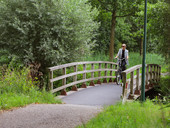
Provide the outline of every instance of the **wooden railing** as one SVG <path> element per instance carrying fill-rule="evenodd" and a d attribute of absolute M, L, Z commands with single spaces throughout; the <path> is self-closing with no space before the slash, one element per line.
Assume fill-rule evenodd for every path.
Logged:
<path fill-rule="evenodd" d="M 72 87 L 72 90 L 77 91 L 77 86 L 75 85 L 82 83 L 82 88 L 86 88 L 86 82 L 90 81 L 90 86 L 94 86 L 94 80 L 98 80 L 97 83 L 97 84 L 101 84 L 101 79 L 105 79 L 104 80 L 103 82 L 105 83 L 107 82 L 107 78 L 110 78 L 109 81 L 110 82 L 114 81 L 111 79 L 115 78 L 115 75 L 112 73 L 117 71 L 117 63 L 104 61 L 89 61 L 87 62 L 77 62 L 61 65 L 53 67 L 51 67 L 47 70 L 49 70 L 49 82 L 51 90 L 52 93 L 56 92 L 61 91 L 61 95 L 67 95 L 66 90 L 66 88 L 71 87 Z M 62 86 L 55 88 L 54 89 L 53 83 L 58 80 L 62 80 Z M 53 79 L 54 75 L 53 73 L 57 70 L 62 70 L 62 75 L 54 78 Z M 69 67 L 74 67 L 74 72 L 67 74 L 66 72 L 67 68 L 71 68 Z M 78 71 L 77 65 L 82 65 L 83 67 L 83 71 Z M 83 74 L 83 78 L 81 80 L 77 80 L 77 75 L 80 75 L 78 74 Z M 67 84 L 67 78 L 69 77 L 73 77 L 73 81 Z M 86 75 L 87 73 L 91 73 L 91 78 L 88 78 L 87 80 Z M 86 65 L 90 65 L 89 64 L 91 65 L 91 69 L 89 70 L 86 69 Z M 98 76 L 96 77 L 94 76 L 94 72 L 98 72 Z M 101 76 L 101 72 L 104 71 L 104 76 Z M 104 64 L 104 68 L 102 68 L 102 64 Z M 97 69 L 94 68 L 94 66 L 97 66 Z M 107 71 L 111 73 L 108 75 Z M 108 66 L 108 65 L 110 65 L 109 69 Z"/>
<path fill-rule="evenodd" d="M 140 70 L 142 67 L 142 65 L 137 65 L 135 66 L 130 68 L 122 72 L 123 80 L 123 85 L 122 96 L 124 101 L 125 99 L 126 101 L 127 95 L 129 99 L 134 99 L 135 97 L 133 96 L 138 95 L 138 96 L 140 95 L 141 81 L 141 75 Z M 161 66 L 160 66 L 156 64 L 148 64 L 147 63 L 146 68 L 145 72 L 146 70 L 145 85 L 145 89 L 150 89 L 148 88 L 154 87 L 152 86 L 160 80 L 161 72 Z M 128 74 L 130 74 L 130 79 L 127 79 Z M 134 75 L 135 73 L 136 70 L 136 75 Z"/>

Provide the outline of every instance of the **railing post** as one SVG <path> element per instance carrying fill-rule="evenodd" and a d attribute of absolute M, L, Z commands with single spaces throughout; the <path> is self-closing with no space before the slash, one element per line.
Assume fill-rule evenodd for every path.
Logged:
<path fill-rule="evenodd" d="M 103 83 L 107 83 L 107 79 L 105 78 L 104 77 Z M 107 63 L 105 63 L 105 69 L 107 69 Z M 107 76 L 107 72 L 106 70 L 104 75 Z"/>
<path fill-rule="evenodd" d="M 153 76 L 153 72 L 152 68 L 153 70 L 152 65 L 150 65 L 150 85 L 152 88 L 153 84 L 153 79 L 152 81 Z"/>
<path fill-rule="evenodd" d="M 110 64 L 110 69 L 114 68 L 113 67 L 113 64 Z M 111 72 L 110 70 L 110 76 L 114 75 L 113 74 L 112 70 Z M 111 79 L 110 77 L 109 82 L 113 82 L 112 77 Z"/>
<path fill-rule="evenodd" d="M 87 88 L 87 86 L 85 82 L 81 84 L 83 85 L 80 87 L 84 88 Z M 86 69 L 86 64 L 83 64 L 83 71 L 87 70 Z M 86 79 L 86 73 L 83 74 L 83 79 Z"/>
<path fill-rule="evenodd" d="M 118 70 L 118 65 L 115 65 L 115 69 Z M 116 78 L 114 80 L 114 82 L 116 82 Z M 116 70 L 115 72 L 115 76 L 116 76 Z"/>
<path fill-rule="evenodd" d="M 140 95 L 141 94 L 140 91 L 139 87 L 139 83 L 140 75 L 139 77 L 140 73 L 140 68 L 136 70 L 137 77 L 136 78 L 136 89 L 134 93 L 136 95 Z"/>
<path fill-rule="evenodd" d="M 53 71 L 50 71 L 50 69 L 48 74 L 49 76 L 48 75 L 49 81 L 48 79 L 49 85 L 49 89 L 52 90 L 53 90 L 53 82 L 50 81 L 50 79 L 53 79 Z"/>
<path fill-rule="evenodd" d="M 153 78 L 154 83 L 155 83 L 156 77 L 156 66 L 154 65 Z"/>
<path fill-rule="evenodd" d="M 95 86 L 93 80 L 90 82 L 90 86 Z M 94 64 L 91 64 L 91 70 L 94 70 Z M 94 72 L 91 73 L 91 78 L 94 78 Z"/>
<path fill-rule="evenodd" d="M 134 71 L 132 71 L 130 77 L 131 77 L 130 80 L 131 78 L 130 83 L 130 94 L 128 98 L 129 99 L 134 99 L 133 89 L 134 79 Z"/>
<path fill-rule="evenodd" d="M 101 77 L 101 71 L 98 72 L 98 77 Z M 97 84 L 101 84 L 100 78 L 97 82 Z M 99 69 L 101 69 L 101 63 L 99 63 Z"/>
<path fill-rule="evenodd" d="M 72 86 L 72 91 L 77 91 L 77 85 L 73 85 L 75 86 Z M 74 76 L 73 77 L 73 82 L 77 81 L 77 75 L 76 75 Z M 74 72 L 77 72 L 77 65 L 75 65 L 74 68 Z"/>
<path fill-rule="evenodd" d="M 158 65 L 156 65 L 156 69 L 155 74 L 156 74 L 155 78 L 156 84 L 158 81 Z"/>
<path fill-rule="evenodd" d="M 61 95 L 67 95 L 66 90 L 67 89 L 63 89 L 61 92 Z M 65 85 L 66 85 L 66 79 L 65 77 L 62 81 L 62 86 Z M 66 75 L 66 68 L 63 68 L 63 75 Z"/>
<path fill-rule="evenodd" d="M 126 73 L 123 72 L 122 75 L 123 79 L 123 83 L 122 94 L 123 102 L 125 102 L 127 98 L 127 92 L 128 86 Z"/>
<path fill-rule="evenodd" d="M 149 67 L 147 64 L 146 71 L 146 77 L 145 81 L 146 79 L 145 84 L 145 88 L 148 89 L 149 89 L 148 79 Z"/>

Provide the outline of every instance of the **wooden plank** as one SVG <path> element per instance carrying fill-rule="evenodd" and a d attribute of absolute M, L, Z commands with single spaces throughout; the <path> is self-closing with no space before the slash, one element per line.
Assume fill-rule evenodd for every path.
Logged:
<path fill-rule="evenodd" d="M 107 83 L 107 79 L 105 78 L 103 81 L 103 83 Z M 107 70 L 106 70 L 104 74 L 104 76 L 107 76 Z M 107 64 L 106 62 L 105 65 L 105 69 L 107 69 Z"/>
<path fill-rule="evenodd" d="M 150 65 L 150 84 L 154 83 L 152 81 L 153 76 L 152 73 L 153 75 L 152 69 L 152 65 Z"/>
<path fill-rule="evenodd" d="M 91 70 L 94 70 L 94 64 L 91 64 Z M 91 78 L 94 78 L 94 72 L 91 72 Z"/>
<path fill-rule="evenodd" d="M 65 85 L 66 83 L 66 78 L 63 78 L 62 83 L 62 85 Z M 63 75 L 66 75 L 66 68 L 63 68 Z"/>
<path fill-rule="evenodd" d="M 76 82 L 77 80 L 77 74 L 73 76 L 73 82 Z M 73 91 L 77 91 L 77 85 L 73 85 L 72 90 Z M 74 72 L 77 72 L 77 65 L 75 65 L 74 68 Z"/>
<path fill-rule="evenodd" d="M 107 76 L 107 70 L 106 70 L 104 75 Z M 105 69 L 107 69 L 107 62 L 105 65 Z"/>
<path fill-rule="evenodd" d="M 125 89 L 129 88 L 127 87 L 126 86 L 127 80 L 127 76 L 125 72 L 123 72 L 122 75 L 123 79 L 123 83 L 122 94 L 123 98 L 126 97 L 127 94 L 125 94 Z"/>
<path fill-rule="evenodd" d="M 113 74 L 113 70 L 110 71 L 110 76 L 114 75 Z M 113 65 L 111 63 L 110 65 L 110 69 L 113 69 Z"/>
<path fill-rule="evenodd" d="M 139 81 L 140 77 L 139 79 L 140 75 L 140 69 L 137 69 L 136 72 L 137 75 L 136 80 L 136 90 L 139 90 Z"/>
<path fill-rule="evenodd" d="M 134 72 L 132 70 L 130 77 L 131 77 L 130 86 L 130 94 L 133 95 L 133 89 L 134 77 Z"/>
<path fill-rule="evenodd" d="M 100 72 L 99 75 L 101 76 L 101 71 L 107 71 L 105 70 L 110 71 L 117 71 L 114 69 L 96 69 L 94 70 L 89 70 L 76 72 L 65 75 L 60 76 L 52 79 L 49 81 L 52 82 L 56 81 L 69 77 L 74 76 L 80 74 L 87 73 L 96 72 Z"/>
<path fill-rule="evenodd" d="M 52 67 L 48 68 L 51 72 L 52 71 L 65 68 L 77 65 L 89 64 L 93 64 L 104 63 L 110 64 L 117 65 L 117 63 L 106 61 L 88 61 L 84 62 L 76 62 L 65 64 Z"/>
<path fill-rule="evenodd" d="M 98 75 L 100 78 L 101 74 L 101 63 L 99 63 L 99 71 Z"/>
<path fill-rule="evenodd" d="M 75 74 L 74 72 L 75 75 L 74 75 L 73 80 L 74 82 L 77 81 L 77 73 L 76 75 L 77 71 L 77 65 L 74 66 L 74 70 Z M 69 75 L 73 76 L 73 75 L 69 74 Z M 65 75 L 64 74 L 64 76 L 65 76 Z M 58 77 L 57 76 L 57 78 L 58 78 Z M 66 78 L 67 78 L 67 77 L 66 76 Z"/>
<path fill-rule="evenodd" d="M 102 77 L 98 77 L 86 79 L 81 80 L 67 84 L 65 85 L 52 90 L 50 91 L 53 93 L 61 90 L 74 85 L 77 84 L 86 82 L 90 81 L 95 80 L 106 78 L 115 78 L 115 76 L 100 76 Z"/>
<path fill-rule="evenodd" d="M 51 91 L 53 88 L 53 82 L 50 81 L 50 79 L 53 79 L 53 71 L 49 71 L 49 77 L 50 89 Z"/>
<path fill-rule="evenodd" d="M 86 64 L 83 64 L 83 71 L 86 71 Z M 83 79 L 86 79 L 86 73 L 83 73 Z"/>

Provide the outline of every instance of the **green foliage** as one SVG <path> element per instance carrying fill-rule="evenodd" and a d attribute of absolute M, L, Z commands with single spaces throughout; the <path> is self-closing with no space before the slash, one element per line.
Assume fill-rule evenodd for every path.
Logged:
<path fill-rule="evenodd" d="M 116 11 L 116 16 L 115 41 L 115 52 L 117 52 L 118 45 L 122 43 L 126 43 L 128 47 L 129 50 L 135 52 L 141 52 L 142 48 L 141 43 L 143 43 L 143 39 L 144 11 L 144 1 L 140 0 L 129 1 L 125 0 L 120 1 L 110 0 L 89 0 L 93 7 L 97 7 L 99 10 L 99 14 L 96 20 L 101 23 L 97 33 L 99 33 L 95 38 L 97 46 L 94 48 L 96 52 L 103 52 L 107 54 L 109 50 L 110 36 L 111 31 L 110 30 L 111 25 L 112 13 L 114 11 Z M 147 50 L 148 52 L 159 53 L 163 54 L 167 59 L 166 59 L 168 62 L 169 54 L 169 50 L 166 48 L 169 48 L 169 37 L 169 21 L 170 23 L 169 14 L 170 10 L 169 12 L 170 6 L 169 8 L 169 3 L 164 0 L 152 0 L 148 1 L 148 6 L 147 12 L 148 16 L 147 29 Z M 127 17 L 128 14 L 132 14 L 128 16 Z M 124 16 L 124 19 L 123 17 L 119 16 Z"/>
<path fill-rule="evenodd" d="M 117 48 L 117 46 L 121 43 L 128 43 L 133 45 L 134 44 L 133 39 L 130 34 L 131 26 L 132 25 L 128 23 L 124 17 L 130 16 L 134 14 L 138 7 L 137 4 L 141 3 L 140 2 L 140 0 L 134 0 L 130 1 L 124 0 L 120 1 L 110 0 L 88 0 L 90 4 L 94 7 L 97 7 L 99 10 L 99 14 L 96 20 L 101 23 L 99 28 L 97 32 L 99 32 L 98 33 L 94 39 L 96 40 L 96 47 L 93 49 L 97 52 L 104 52 L 107 54 L 109 51 L 109 45 L 112 41 L 116 43 L 112 44 Z M 116 26 L 114 29 L 113 25 L 113 22 L 115 22 Z M 115 32 L 115 37 L 114 39 L 110 38 L 114 36 L 114 35 L 114 31 Z M 113 15 L 115 12 L 115 17 L 113 17 Z"/>
<path fill-rule="evenodd" d="M 170 116 L 169 114 L 170 108 L 159 109 L 162 107 L 158 105 L 154 105 L 151 101 L 147 100 L 146 102 L 142 104 L 139 102 L 130 102 L 123 105 L 124 104 L 119 103 L 116 105 L 105 108 L 103 112 L 102 112 L 96 117 L 92 119 L 86 124 L 84 124 L 84 127 L 91 128 L 164 128 L 169 126 L 170 124 L 169 120 Z M 83 126 L 79 126 L 79 128 L 83 128 Z"/>
<path fill-rule="evenodd" d="M 8 52 L 7 50 L 0 50 L 0 57 L 1 55 L 0 60 L 0 65 L 6 64 L 10 62 L 11 58 L 11 57 Z"/>
<path fill-rule="evenodd" d="M 12 107 L 15 107 L 24 106 L 28 104 L 35 103 L 61 103 L 61 101 L 57 99 L 55 99 L 54 95 L 53 95 L 49 92 L 44 91 L 46 90 L 39 91 L 37 87 L 35 86 L 34 85 L 32 81 L 28 76 L 29 70 L 25 68 L 21 70 L 13 69 L 11 71 L 10 67 L 8 70 L 7 68 L 5 75 L 4 75 L 0 73 L 0 109 L 8 109 Z"/>
<path fill-rule="evenodd" d="M 170 94 L 169 96 L 170 92 L 170 83 L 169 85 L 170 81 L 170 76 L 164 76 L 166 77 L 161 77 L 161 82 L 160 80 L 159 85 L 157 89 L 161 92 L 162 97 L 166 97 L 165 98 L 169 104 L 170 102 Z"/>
<path fill-rule="evenodd" d="M 97 23 L 93 21 L 97 13 L 96 9 L 91 10 L 91 5 L 85 4 L 86 0 L 79 1 L 73 0 L 72 1 L 68 0 L 40 0 L 2 0 L 0 3 L 0 39 L 1 37 L 0 44 L 4 49 L 8 49 L 9 52 L 17 55 L 22 61 L 27 62 L 33 61 L 36 62 L 41 63 L 41 71 L 45 72 L 45 68 L 54 65 L 77 60 L 82 56 L 88 53 L 91 47 L 93 47 L 93 43 L 91 40 L 94 34 L 92 34 L 94 30 L 98 27 Z"/>

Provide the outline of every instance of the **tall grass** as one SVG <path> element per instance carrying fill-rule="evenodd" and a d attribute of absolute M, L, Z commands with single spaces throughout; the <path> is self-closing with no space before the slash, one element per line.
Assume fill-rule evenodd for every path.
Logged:
<path fill-rule="evenodd" d="M 160 55 L 152 53 L 147 53 L 146 56 L 146 64 L 158 64 L 162 66 L 162 72 L 167 72 L 169 67 L 165 62 L 165 58 Z M 127 68 L 132 67 L 139 64 L 142 64 L 142 55 L 141 57 L 139 53 L 130 52 L 129 55 L 129 66 L 127 66 Z M 83 61 L 109 61 L 109 56 L 104 54 L 105 53 L 97 53 L 97 54 L 85 57 L 84 57 Z M 114 58 L 113 62 L 117 62 Z"/>
<path fill-rule="evenodd" d="M 151 101 L 147 100 L 146 102 L 142 104 L 139 102 L 129 102 L 125 104 L 124 105 L 120 103 L 116 105 L 105 108 L 103 112 L 101 112 L 98 116 L 94 118 L 86 124 L 83 125 L 85 126 L 79 126 L 79 128 L 84 128 L 82 127 L 91 128 L 164 128 L 169 127 L 170 123 L 169 121 L 170 117 L 170 108 L 163 108 L 159 105 L 154 105 Z"/>
<path fill-rule="evenodd" d="M 11 71 L 10 67 L 5 73 L 5 75 L 0 74 L 0 109 L 8 109 L 12 107 L 15 107 L 24 106 L 28 104 L 35 103 L 61 103 L 61 101 L 55 98 L 55 96 L 50 93 L 45 91 L 45 90 L 40 91 L 34 84 L 30 78 L 28 76 L 29 70 L 25 68 L 21 70 L 13 69 Z"/>

